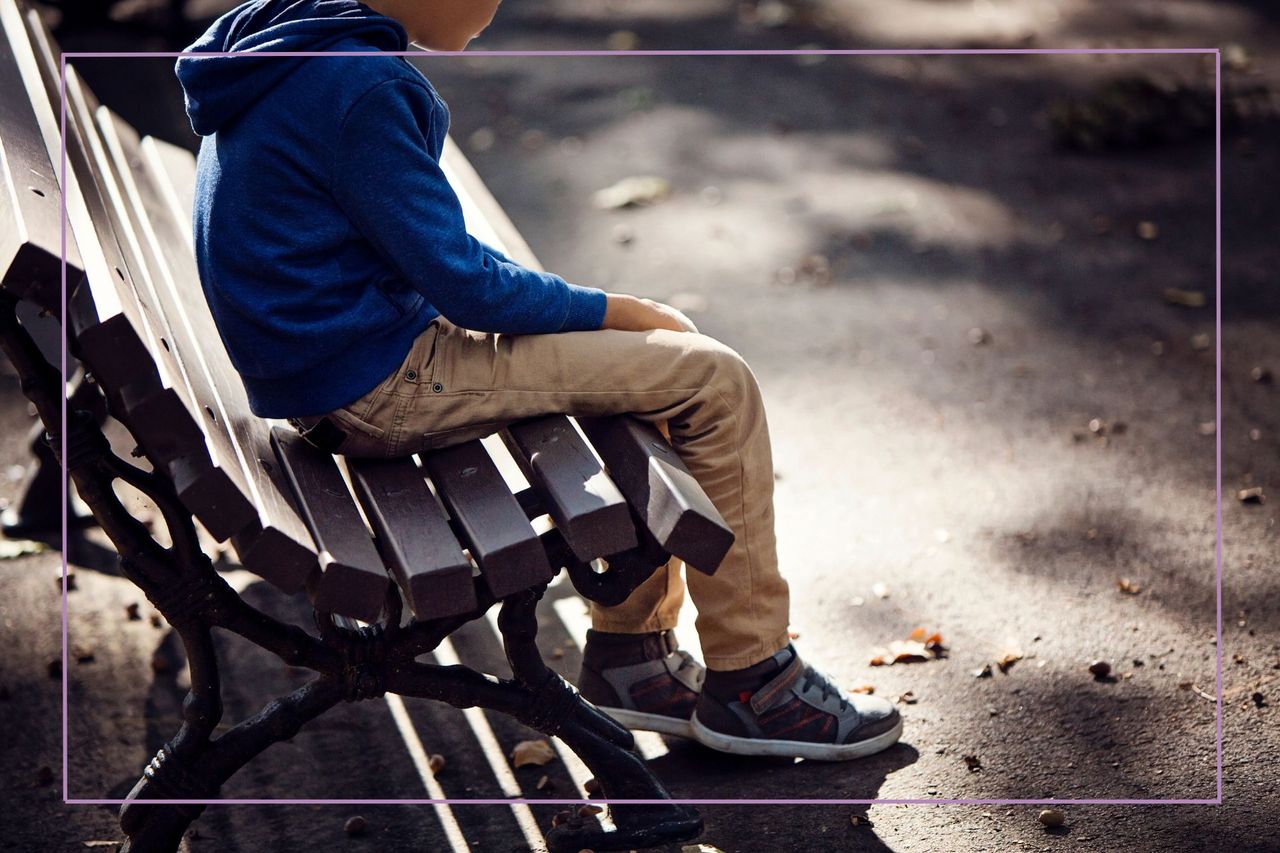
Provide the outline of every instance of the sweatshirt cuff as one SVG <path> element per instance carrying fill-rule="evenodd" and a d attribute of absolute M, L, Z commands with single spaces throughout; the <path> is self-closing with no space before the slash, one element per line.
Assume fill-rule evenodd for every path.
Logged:
<path fill-rule="evenodd" d="M 589 330 L 599 330 L 603 325 L 607 302 L 606 294 L 602 289 L 566 283 L 569 291 L 569 306 L 568 311 L 559 331 L 563 332 Z"/>

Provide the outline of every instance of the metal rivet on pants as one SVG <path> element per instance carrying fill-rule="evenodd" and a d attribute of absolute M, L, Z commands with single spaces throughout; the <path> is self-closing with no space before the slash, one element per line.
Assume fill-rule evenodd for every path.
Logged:
<path fill-rule="evenodd" d="M 437 382 L 433 384 L 432 389 L 434 393 L 439 393 L 443 391 L 443 385 Z"/>
<path fill-rule="evenodd" d="M 416 381 L 418 377 L 417 371 L 413 369 L 410 369 L 406 371 L 405 377 L 407 381 Z"/>

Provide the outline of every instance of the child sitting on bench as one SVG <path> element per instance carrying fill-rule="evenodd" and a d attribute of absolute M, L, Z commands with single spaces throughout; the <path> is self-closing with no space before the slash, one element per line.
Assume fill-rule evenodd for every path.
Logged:
<path fill-rule="evenodd" d="M 697 330 L 685 315 L 662 303 L 576 284 L 521 266 L 467 234 L 460 205 L 439 164 L 450 113 L 427 79 L 400 55 L 412 42 L 435 50 L 460 50 L 491 21 L 499 0 L 254 0 L 227 13 L 176 63 L 193 129 L 204 137 L 198 161 L 194 227 L 201 280 L 214 318 L 258 416 L 290 419 L 308 440 L 327 451 L 356 456 L 404 456 L 481 437 L 514 420 L 552 413 L 592 417 L 625 413 L 666 425 L 674 447 L 736 536 L 716 574 L 686 573 L 707 669 L 678 648 L 673 633 L 685 588 L 674 558 L 617 607 L 593 606 L 579 687 L 584 696 L 629 726 L 694 737 L 711 748 L 742 754 L 844 759 L 876 753 L 897 741 L 903 725 L 891 702 L 846 692 L 801 659 L 789 640 L 789 595 L 776 561 L 770 438 L 754 373 L 734 350 Z M 321 58 L 254 54 L 313 51 L 342 53 Z"/>

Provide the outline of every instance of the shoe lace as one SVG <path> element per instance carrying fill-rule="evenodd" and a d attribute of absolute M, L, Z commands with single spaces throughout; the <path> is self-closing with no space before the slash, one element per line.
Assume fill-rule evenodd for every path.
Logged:
<path fill-rule="evenodd" d="M 849 703 L 843 692 L 837 686 L 833 684 L 828 676 L 809 665 L 805 665 L 803 672 L 802 690 L 807 691 L 814 688 L 819 688 L 823 703 L 832 696 L 839 697 L 839 709 L 842 713 L 849 707 Z"/>

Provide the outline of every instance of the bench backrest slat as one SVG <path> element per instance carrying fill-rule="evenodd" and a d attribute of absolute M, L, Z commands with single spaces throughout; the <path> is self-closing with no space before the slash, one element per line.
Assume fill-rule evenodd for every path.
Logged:
<path fill-rule="evenodd" d="M 125 205 L 94 121 L 97 104 L 72 67 L 67 69 L 68 154 L 77 167 L 77 174 L 89 200 L 99 242 L 114 252 L 117 262 L 111 284 L 116 290 L 116 303 L 121 305 L 145 352 L 107 353 L 86 351 L 86 360 L 95 372 L 102 372 L 104 360 L 115 365 L 112 371 L 154 373 L 160 378 L 160 389 L 147 388 L 140 394 L 122 393 L 120 399 L 127 422 L 151 460 L 169 472 L 183 500 L 217 539 L 225 539 L 251 524 L 257 515 L 252 502 L 246 499 L 225 462 L 214 458 L 204 430 L 202 413 L 192 397 L 184 370 L 167 339 L 172 336 L 156 303 L 146 249 L 139 244 L 124 211 Z M 83 344 L 91 329 L 77 328 Z M 98 301 L 98 286 L 93 286 L 94 302 Z"/>
<path fill-rule="evenodd" d="M 348 459 L 346 463 L 354 491 L 375 534 L 378 548 L 417 619 L 424 620 L 468 613 L 477 606 L 472 567 L 453 534 L 443 511 L 428 487 L 422 471 L 411 458 L 391 459 Z"/>
<path fill-rule="evenodd" d="M 630 417 L 604 418 L 580 418 L 579 423 L 606 465 L 615 482 L 662 547 L 696 569 L 710 575 L 717 568 L 733 543 L 734 534 L 674 450 L 653 425 Z"/>
<path fill-rule="evenodd" d="M 627 503 L 590 448 L 566 415 L 553 415 L 516 423 L 501 432 L 502 439 L 528 481 L 543 496 L 548 512 L 573 552 L 580 560 L 589 561 L 597 556 L 613 554 L 635 547 L 637 538 Z"/>
<path fill-rule="evenodd" d="M 236 532 L 273 530 L 283 547 L 273 554 L 257 549 L 253 561 L 245 566 L 289 591 L 301 590 L 317 563 L 311 538 L 286 496 L 280 492 L 269 469 L 261 466 L 260 457 L 272 458 L 267 424 L 250 413 L 240 380 L 229 363 L 200 291 L 195 263 L 185 236 L 190 229 L 187 218 L 179 222 L 172 207 L 168 173 L 157 175 L 135 130 L 108 110 L 98 110 L 98 126 L 136 238 L 145 247 L 147 267 L 157 310 L 167 323 L 166 343 L 182 365 L 188 390 L 206 434 L 215 464 L 225 469 L 254 512 L 253 518 Z M 188 153 L 190 179 L 194 181 L 194 163 Z M 199 294 L 196 300 L 183 298 L 189 290 Z"/>
<path fill-rule="evenodd" d="M 44 97 L 23 72 L 18 52 L 27 45 L 19 16 L 17 30 L 10 36 L 11 18 L 18 13 L 11 0 L 0 0 L 0 15 L 4 16 L 4 33 L 0 34 L 0 287 L 20 298 L 25 298 L 61 316 L 61 193 L 53 160 L 33 104 Z"/>
<path fill-rule="evenodd" d="M 499 598 L 551 580 L 555 573 L 536 533 L 481 442 L 475 439 L 456 446 L 426 454 L 423 463 L 446 509 L 456 524 L 460 536 L 481 568 L 481 576 L 492 594 Z"/>
<path fill-rule="evenodd" d="M 293 490 L 293 494 L 319 551 L 320 574 L 307 586 L 310 597 L 316 609 L 370 622 L 376 622 L 385 602 L 389 578 L 333 456 L 313 447 L 292 429 L 276 427 L 272 429 L 272 441 L 279 461 Z"/>

